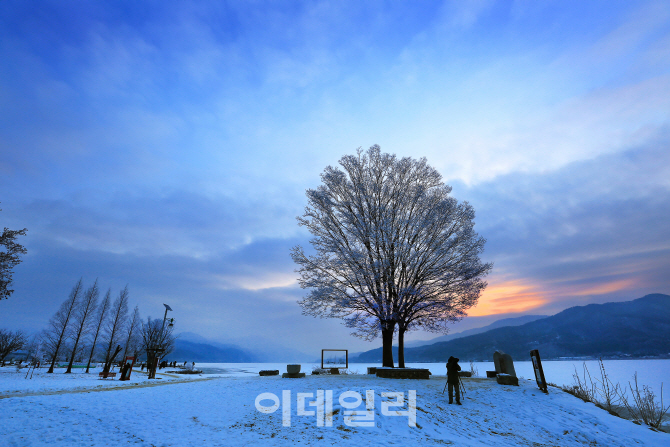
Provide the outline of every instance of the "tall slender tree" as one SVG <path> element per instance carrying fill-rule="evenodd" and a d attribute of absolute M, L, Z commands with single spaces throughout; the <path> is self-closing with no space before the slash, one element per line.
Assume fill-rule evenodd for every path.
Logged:
<path fill-rule="evenodd" d="M 475 304 L 480 292 L 486 284 L 481 279 L 491 268 L 491 264 L 482 264 L 478 258 L 485 241 L 472 230 L 474 212 L 468 203 L 460 204 L 450 196 L 451 188 L 442 183 L 440 174 L 427 164 L 426 159 L 398 158 L 394 155 L 381 153 L 379 146 L 375 145 L 365 152 L 359 149 L 356 156 L 345 156 L 340 161 L 343 170 L 329 166 L 321 176 L 323 184 L 315 190 L 307 190 L 308 203 L 303 216 L 298 218 L 299 224 L 307 227 L 314 237 L 310 241 L 317 255 L 307 256 L 299 245 L 292 249 L 292 258 L 299 266 L 300 286 L 311 290 L 299 303 L 307 315 L 344 319 L 346 325 L 354 330 L 354 335 L 367 339 L 382 335 L 384 366 L 394 367 L 392 347 L 394 333 L 397 329 L 402 344 L 405 331 L 418 327 L 446 330 L 446 323 L 463 316 L 463 310 Z"/>
<path fill-rule="evenodd" d="M 126 328 L 127 330 L 127 334 L 123 356 L 124 360 L 128 352 L 135 353 L 135 346 L 138 342 L 138 338 L 142 323 L 140 315 L 138 306 L 136 306 Z"/>
<path fill-rule="evenodd" d="M 111 289 L 108 289 L 103 299 L 98 308 L 98 311 L 95 318 L 95 330 L 93 338 L 91 343 L 91 347 L 88 361 L 86 369 L 86 373 L 89 373 L 90 366 L 96 347 L 101 330 L 111 308 Z"/>
<path fill-rule="evenodd" d="M 65 373 L 71 373 L 72 366 L 76 356 L 79 351 L 79 343 L 83 336 L 85 337 L 90 328 L 92 319 L 96 308 L 99 294 L 98 285 L 97 287 L 98 280 L 96 279 L 93 285 L 87 289 L 75 311 L 73 317 L 73 327 L 72 338 L 73 344 L 72 351 L 67 368 Z"/>
<path fill-rule="evenodd" d="M 128 306 L 128 286 L 120 291 L 119 295 L 115 300 L 112 306 L 110 316 L 107 322 L 104 335 L 104 341 L 106 346 L 105 365 L 105 372 L 109 372 L 109 368 L 114 356 L 118 352 L 113 348 L 118 345 L 122 337 L 127 320 Z"/>
<path fill-rule="evenodd" d="M 80 279 L 73 288 L 68 298 L 62 304 L 60 308 L 53 317 L 49 320 L 49 327 L 43 333 L 42 339 L 46 352 L 50 357 L 50 366 L 47 372 L 53 374 L 55 364 L 63 346 L 69 335 L 71 328 L 71 321 L 75 313 L 81 297 L 83 288 L 82 279 Z"/>

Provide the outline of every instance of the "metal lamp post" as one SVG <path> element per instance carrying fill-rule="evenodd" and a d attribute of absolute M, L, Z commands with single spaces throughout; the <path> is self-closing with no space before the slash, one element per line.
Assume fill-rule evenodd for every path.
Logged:
<path fill-rule="evenodd" d="M 164 304 L 165 308 L 165 313 L 163 322 L 160 335 L 162 339 L 162 336 L 163 332 L 165 325 L 165 324 L 167 317 L 167 312 L 172 310 L 170 306 L 166 304 Z M 171 321 L 170 326 L 172 326 L 172 322 Z M 160 338 L 159 339 L 160 341 Z"/>
<path fill-rule="evenodd" d="M 149 379 L 154 379 L 155 377 L 156 369 L 158 365 L 158 356 L 159 352 L 163 352 L 165 348 L 161 348 L 157 345 L 162 339 L 166 321 L 167 321 L 167 312 L 172 310 L 170 306 L 164 303 L 165 308 L 165 312 L 163 321 L 160 333 L 156 341 L 154 341 L 154 345 L 151 350 L 154 354 L 154 361 L 152 366 L 151 364 L 151 370 L 149 374 Z M 170 318 L 168 327 L 173 327 L 174 318 Z"/>

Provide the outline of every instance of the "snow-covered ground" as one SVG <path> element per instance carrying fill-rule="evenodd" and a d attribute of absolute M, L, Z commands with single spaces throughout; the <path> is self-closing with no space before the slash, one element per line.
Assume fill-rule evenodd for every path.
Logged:
<path fill-rule="evenodd" d="M 0 396 L 8 396 L 16 394 L 59 392 L 65 390 L 73 391 L 92 390 L 114 387 L 126 387 L 155 382 L 148 380 L 146 372 L 141 372 L 138 368 L 134 368 L 129 381 L 119 381 L 118 367 L 113 371 L 117 373 L 116 378 L 100 379 L 99 374 L 103 369 L 99 367 L 92 367 L 89 374 L 85 374 L 83 369 L 73 369 L 71 374 L 64 374 L 65 368 L 56 368 L 54 374 L 47 374 L 47 367 L 31 370 L 23 367 L 19 373 L 14 366 L 0 367 Z M 160 381 L 174 381 L 185 380 L 192 377 L 188 375 L 160 374 Z"/>
<path fill-rule="evenodd" d="M 36 373 L 32 380 L 24 379 L 26 370 L 17 373 L 14 368 L 0 368 L 0 446 L 103 446 L 130 443 L 144 446 L 220 445 L 224 446 L 251 445 L 413 445 L 516 446 L 629 445 L 670 446 L 670 434 L 656 432 L 619 418 L 554 388 L 546 395 L 540 392 L 532 381 L 522 380 L 519 387 L 501 386 L 489 379 L 464 379 L 466 391 L 462 406 L 448 405 L 447 395 L 442 393 L 446 378 L 434 375 L 430 380 L 393 380 L 364 375 L 311 376 L 301 379 L 283 379 L 277 376 L 215 374 L 199 376 L 169 376 L 158 374 L 162 379 L 148 383 L 144 375 L 133 372 L 131 383 L 98 379 L 97 373 L 88 375 L 78 372 L 71 375 Z M 358 411 L 370 411 L 370 427 L 353 427 L 346 414 L 349 403 L 359 404 L 356 393 L 361 396 Z M 394 408 L 383 404 L 398 398 L 381 394 L 390 392 L 402 393 L 404 404 L 396 409 L 410 414 L 392 415 Z M 416 393 L 416 427 L 410 426 L 412 409 L 406 400 L 413 389 Z M 323 395 L 324 405 L 318 408 L 311 403 Z M 272 409 L 276 402 L 277 410 L 266 414 L 258 409 Z M 301 396 L 297 393 L 312 393 L 312 397 Z M 257 399 L 263 393 L 267 393 L 264 400 Z"/>

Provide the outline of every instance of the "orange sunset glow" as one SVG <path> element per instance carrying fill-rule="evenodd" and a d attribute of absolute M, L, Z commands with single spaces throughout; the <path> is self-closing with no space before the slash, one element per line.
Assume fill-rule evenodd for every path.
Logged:
<path fill-rule="evenodd" d="M 607 294 L 630 289 L 637 285 L 636 281 L 632 279 L 610 281 L 594 284 L 582 285 L 554 283 L 543 287 L 523 279 L 497 281 L 487 287 L 482 294 L 477 305 L 468 312 L 468 316 L 482 316 L 511 313 L 522 313 L 537 309 L 557 298 L 566 297 L 587 297 Z"/>
<path fill-rule="evenodd" d="M 547 301 L 542 293 L 533 284 L 527 283 L 522 280 L 513 280 L 489 285 L 482 294 L 476 307 L 472 308 L 467 314 L 471 316 L 482 316 L 495 314 L 524 312 L 542 306 Z"/>

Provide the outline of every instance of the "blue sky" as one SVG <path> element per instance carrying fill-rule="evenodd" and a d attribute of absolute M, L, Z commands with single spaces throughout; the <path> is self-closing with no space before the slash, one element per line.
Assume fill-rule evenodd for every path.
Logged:
<path fill-rule="evenodd" d="M 5 1 L 0 18 L 0 226 L 29 229 L 23 242 L 30 252 L 15 270 L 15 294 L 1 305 L 0 326 L 40 330 L 80 276 L 117 291 L 128 283 L 132 304 L 138 304 L 143 315 L 161 316 L 164 302 L 172 306 L 178 329 L 220 340 L 268 339 L 311 352 L 324 347 L 367 349 L 379 345 L 358 341 L 337 321 L 302 316 L 296 302 L 302 295 L 288 250 L 296 244 L 308 245 L 309 236 L 294 221 L 306 204 L 305 189 L 317 187 L 322 170 L 358 148 L 376 144 L 399 156 L 424 157 L 442 173 L 457 199 L 469 201 L 477 211 L 476 228 L 488 241 L 484 259 L 495 263 L 486 293 L 457 330 L 519 313 L 552 314 L 574 305 L 632 299 L 654 292 L 670 293 L 670 150 L 670 4 L 664 1 L 278 2 L 55 2 Z"/>

